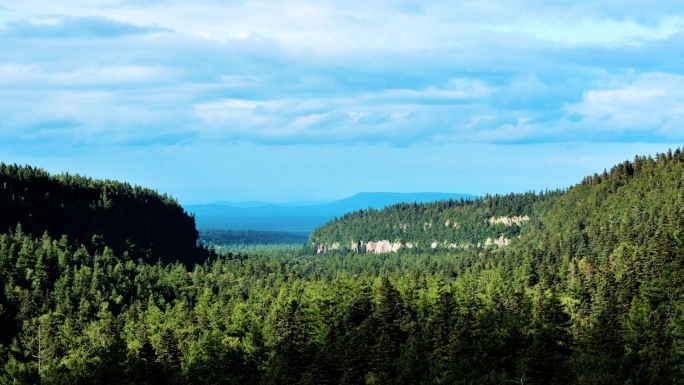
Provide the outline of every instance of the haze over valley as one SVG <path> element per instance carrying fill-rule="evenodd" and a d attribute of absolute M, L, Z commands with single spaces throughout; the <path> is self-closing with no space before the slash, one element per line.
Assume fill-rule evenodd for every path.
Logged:
<path fill-rule="evenodd" d="M 397 203 L 410 202 L 422 203 L 426 202 L 451 199 L 455 200 L 476 198 L 472 195 L 466 194 L 432 193 L 360 193 L 341 200 L 326 202 L 290 203 L 246 202 L 220 202 L 202 205 L 186 205 L 185 210 L 194 215 L 198 229 L 265 230 L 299 232 L 308 233 L 336 217 L 340 217 L 347 213 L 370 208 L 378 210 Z"/>

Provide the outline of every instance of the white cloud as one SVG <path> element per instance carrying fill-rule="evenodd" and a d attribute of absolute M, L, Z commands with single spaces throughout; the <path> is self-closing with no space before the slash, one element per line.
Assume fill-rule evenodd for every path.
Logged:
<path fill-rule="evenodd" d="M 216 175 L 235 175 L 223 187 L 226 193 L 243 186 L 245 196 L 291 180 L 292 190 L 324 188 L 334 191 L 395 186 L 398 179 L 408 189 L 447 186 L 433 181 L 452 181 L 447 190 L 458 191 L 467 182 L 467 192 L 483 193 L 513 188 L 548 187 L 552 178 L 556 186 L 565 186 L 626 157 L 680 144 L 684 134 L 684 70 L 681 65 L 684 48 L 682 0 L 665 0 L 648 3 L 639 0 L 477 1 L 350 0 L 343 2 L 252 0 L 158 0 L 35 0 L 7 2 L 0 11 L 0 160 L 28 162 L 27 153 L 68 170 L 115 170 L 121 179 L 151 183 L 157 174 L 176 185 L 188 183 L 210 190 Z M 370 186 L 357 175 L 389 175 Z M 87 159 L 77 154 L 104 154 Z"/>
<path fill-rule="evenodd" d="M 196 104 L 194 108 L 197 115 L 206 125 L 205 133 L 214 137 L 233 138 L 237 135 L 243 139 L 274 141 L 297 141 L 322 140 L 326 142 L 342 142 L 362 140 L 388 140 L 398 145 L 403 140 L 432 140 L 434 135 L 442 135 L 444 131 L 450 131 L 467 122 L 464 106 L 471 106 L 479 112 L 477 105 L 484 105 L 486 98 L 496 89 L 477 79 L 458 78 L 450 80 L 442 87 L 430 86 L 422 90 L 394 89 L 376 92 L 369 91 L 358 94 L 324 98 L 294 98 L 261 100 L 225 99 Z"/>
<path fill-rule="evenodd" d="M 132 65 L 124 66 L 113 66 L 97 67 L 93 66 L 79 67 L 69 71 L 50 71 L 36 65 L 16 65 L 8 64 L 0 66 L 0 85 L 25 88 L 30 87 L 39 87 L 44 90 L 53 87 L 94 87 L 101 86 L 105 87 L 114 86 L 124 87 L 133 85 L 144 86 L 154 82 L 168 81 L 178 74 L 170 68 L 156 67 L 149 67 Z"/>
<path fill-rule="evenodd" d="M 541 18 L 524 20 L 513 24 L 503 25 L 491 25 L 492 30 L 497 31 L 513 33 L 517 32 L 527 34 L 541 40 L 564 44 L 592 44 L 613 46 L 618 45 L 642 43 L 646 40 L 660 40 L 665 39 L 684 29 L 684 19 L 679 15 L 662 18 L 657 24 L 643 24 L 631 19 L 618 20 L 610 19 L 582 18 L 578 19 L 569 18 L 570 20 Z"/>
<path fill-rule="evenodd" d="M 52 122 L 96 143 L 136 134 L 160 137 L 167 130 L 204 140 L 236 140 L 285 143 L 348 142 L 372 140 L 401 146 L 421 141 L 516 142 L 580 140 L 605 141 L 607 131 L 640 133 L 630 140 L 650 141 L 676 137 L 676 127 L 681 111 L 684 72 L 676 64 L 682 15 L 672 3 L 648 8 L 649 16 L 639 17 L 640 4 L 629 2 L 617 9 L 611 1 L 543 3 L 531 0 L 515 3 L 491 0 L 476 2 L 349 1 L 344 3 L 280 2 L 261 0 L 245 2 L 113 1 L 81 2 L 39 0 L 11 5 L 11 19 L 0 19 L 0 42 L 4 49 L 0 67 L 0 83 L 10 101 L 0 102 L 9 130 L 28 130 Z M 669 60 L 657 60 L 661 52 L 674 52 Z M 627 72 L 624 57 L 635 62 Z M 589 48 L 574 43 L 593 43 Z M 640 44 L 635 56 L 633 42 Z"/>
<path fill-rule="evenodd" d="M 684 114 L 684 76 L 659 73 L 649 73 L 651 74 L 629 75 L 621 86 L 617 86 L 588 90 L 585 94 L 582 102 L 566 106 L 569 114 L 576 113 L 583 115 L 583 124 L 592 124 L 604 130 L 660 130 L 660 132 L 668 132 L 663 127 L 677 117 Z"/>
<path fill-rule="evenodd" d="M 97 37 L 102 38 L 115 38 L 128 35 L 145 34 L 164 31 L 164 29 L 154 26 L 140 26 L 99 16 L 95 17 L 89 16 L 83 17 L 63 16 L 52 16 L 32 17 L 27 20 L 11 20 L 6 22 L 4 30 L 0 30 L 2 34 L 16 38 L 39 38 L 48 39 Z"/>
<path fill-rule="evenodd" d="M 662 135 L 665 138 L 672 140 L 680 140 L 684 139 L 684 109 L 680 113 L 673 116 L 658 130 L 658 134 Z"/>

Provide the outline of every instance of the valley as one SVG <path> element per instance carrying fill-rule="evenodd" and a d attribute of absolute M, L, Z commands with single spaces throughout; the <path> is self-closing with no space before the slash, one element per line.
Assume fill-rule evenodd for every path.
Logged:
<path fill-rule="evenodd" d="M 597 384 L 678 383 L 684 379 L 684 236 L 684 153 L 678 149 L 650 156 L 639 156 L 587 177 L 568 189 L 420 202 L 397 202 L 381 207 L 358 208 L 326 220 L 301 243 L 258 245 L 273 232 L 196 230 L 193 217 L 169 196 L 122 182 L 96 180 L 74 175 L 51 175 L 40 169 L 13 165 L 0 165 L 0 205 L 4 230 L 0 236 L 0 383 L 146 384 L 504 384 Z M 211 248 L 221 242 L 241 247 Z"/>

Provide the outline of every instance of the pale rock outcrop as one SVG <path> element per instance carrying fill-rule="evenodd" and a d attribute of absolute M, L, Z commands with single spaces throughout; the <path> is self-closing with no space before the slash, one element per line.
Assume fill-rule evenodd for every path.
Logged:
<path fill-rule="evenodd" d="M 449 249 L 461 249 L 465 250 L 470 248 L 474 246 L 473 245 L 472 243 L 463 244 L 453 243 L 449 243 L 451 244 L 446 244 L 446 248 Z"/>
<path fill-rule="evenodd" d="M 503 224 L 508 226 L 512 226 L 514 224 L 519 226 L 529 221 L 530 221 L 530 217 L 527 215 L 523 216 L 517 216 L 507 217 L 503 216 L 499 217 L 491 217 L 488 222 L 492 225 L 499 224 Z"/>
<path fill-rule="evenodd" d="M 402 245 L 400 242 L 392 243 L 387 240 L 381 240 L 379 241 L 369 241 L 366 245 L 366 253 L 374 253 L 376 254 L 392 252 L 396 252 L 401 249 Z"/>
<path fill-rule="evenodd" d="M 431 248 L 434 249 L 436 249 L 438 247 L 438 243 L 437 241 L 433 241 L 431 244 Z"/>
<path fill-rule="evenodd" d="M 356 253 L 359 253 L 363 246 L 363 242 L 361 241 L 357 241 L 355 242 L 351 242 L 351 250 Z"/>
<path fill-rule="evenodd" d="M 506 246 L 510 244 L 510 239 L 504 237 L 503 233 L 498 239 L 494 240 L 490 239 L 492 238 L 487 238 L 484 245 L 486 247 L 496 245 L 497 247 L 501 247 Z"/>
<path fill-rule="evenodd" d="M 321 244 L 318 247 L 317 245 L 316 253 L 319 254 L 326 253 L 328 249 L 325 245 Z M 331 245 L 330 250 L 338 250 L 340 249 L 340 245 L 339 242 L 336 242 Z"/>
<path fill-rule="evenodd" d="M 374 253 L 385 253 L 390 251 L 391 249 L 391 243 L 386 240 L 382 240 L 377 242 Z"/>

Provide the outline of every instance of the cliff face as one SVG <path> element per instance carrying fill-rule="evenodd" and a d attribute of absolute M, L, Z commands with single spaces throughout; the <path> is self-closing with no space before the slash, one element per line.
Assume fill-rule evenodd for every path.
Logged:
<path fill-rule="evenodd" d="M 525 223 L 530 221 L 530 217 L 527 215 L 522 216 L 514 216 L 508 217 L 504 216 L 498 217 L 491 217 L 488 222 L 492 225 L 499 224 L 503 224 L 509 226 L 516 225 L 520 226 Z"/>
<path fill-rule="evenodd" d="M 348 250 L 355 253 L 359 253 L 380 254 L 384 253 L 397 252 L 403 248 L 410 249 L 421 246 L 421 241 L 417 240 L 397 240 L 393 242 L 386 239 L 371 239 L 367 241 L 361 240 L 352 240 L 349 244 Z M 511 243 L 511 239 L 504 234 L 498 234 L 498 236 L 488 237 L 482 241 L 476 241 L 461 243 L 451 242 L 447 240 L 440 240 L 434 239 L 429 242 L 423 244 L 424 248 L 435 249 L 448 249 L 452 250 L 461 249 L 467 249 L 473 247 L 503 247 L 507 246 Z M 519 227 L 530 221 L 528 214 L 523 216 L 508 216 L 490 217 L 487 221 L 490 226 L 499 225 L 503 225 L 509 227 L 514 226 Z M 317 253 L 324 253 L 329 250 L 342 250 L 341 242 L 337 241 L 330 244 L 321 243 L 317 245 Z M 447 220 L 444 227 L 450 227 L 451 224 L 455 225 L 458 223 Z M 423 224 L 423 228 L 430 228 L 433 226 Z M 401 226 L 406 227 L 407 223 Z"/>
<path fill-rule="evenodd" d="M 421 204 L 399 204 L 380 210 L 369 209 L 346 214 L 342 217 L 316 229 L 310 236 L 310 244 L 322 252 L 337 248 L 357 253 L 383 253 L 396 252 L 402 249 L 425 250 L 438 249 L 453 250 L 492 247 L 505 247 L 531 223 L 535 203 L 545 199 L 554 193 L 538 194 L 532 193 L 517 195 L 486 197 L 468 201 L 444 201 Z"/>
<path fill-rule="evenodd" d="M 371 241 L 367 243 L 365 249 L 367 253 L 374 253 L 378 254 L 380 253 L 397 252 L 404 245 L 400 242 L 396 242 L 392 243 L 387 240 L 381 240 L 379 241 Z"/>

